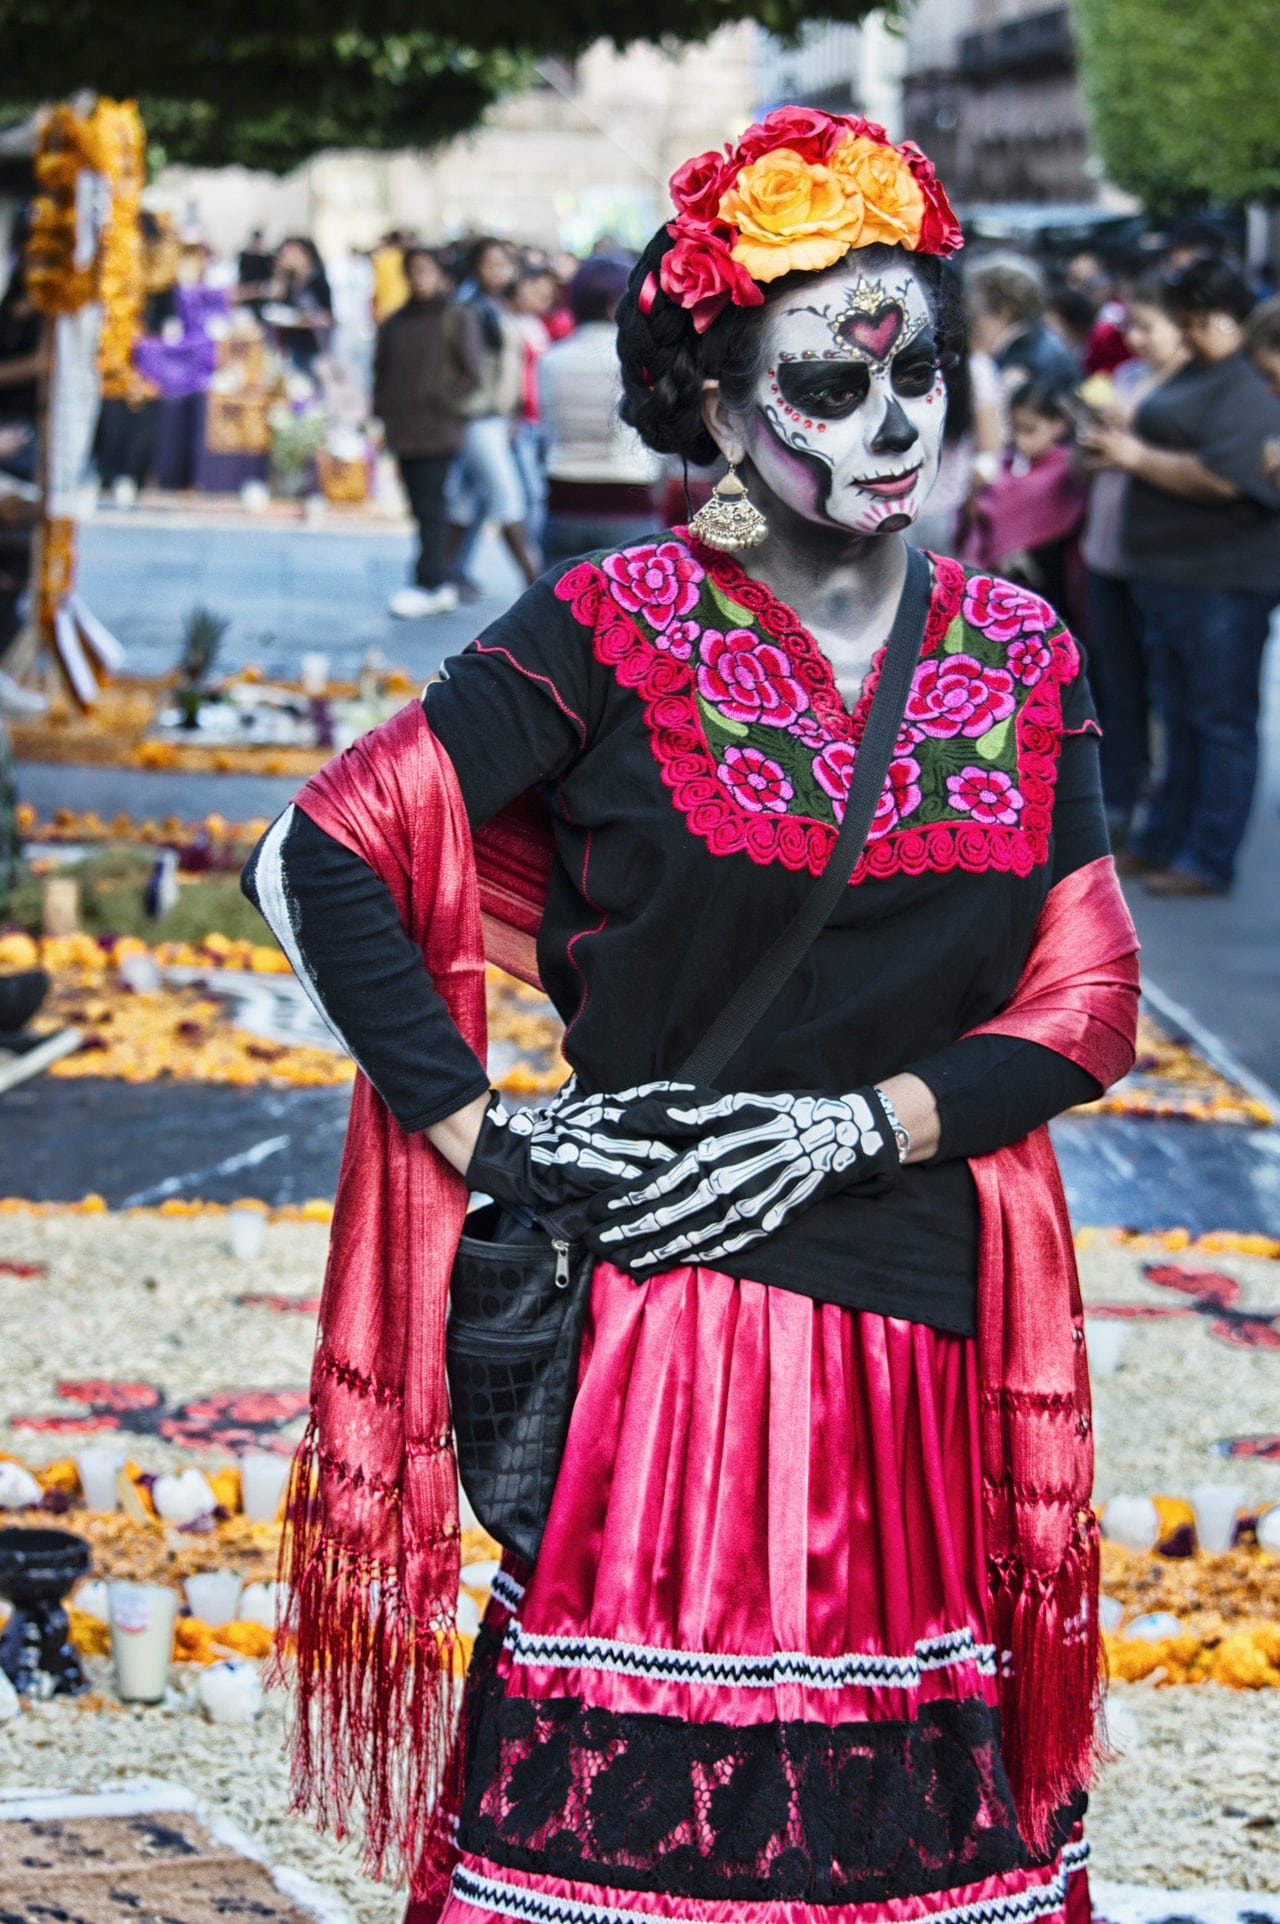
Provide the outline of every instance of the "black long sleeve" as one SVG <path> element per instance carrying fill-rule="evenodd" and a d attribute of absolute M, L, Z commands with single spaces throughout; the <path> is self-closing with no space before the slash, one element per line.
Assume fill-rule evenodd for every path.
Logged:
<path fill-rule="evenodd" d="M 242 874 L 242 889 L 271 925 L 307 993 L 406 1131 L 417 1131 L 458 1111 L 489 1088 L 486 1070 L 454 1024 L 425 967 L 421 952 L 402 928 L 391 892 L 367 864 L 323 831 L 292 805 L 258 844 Z"/>

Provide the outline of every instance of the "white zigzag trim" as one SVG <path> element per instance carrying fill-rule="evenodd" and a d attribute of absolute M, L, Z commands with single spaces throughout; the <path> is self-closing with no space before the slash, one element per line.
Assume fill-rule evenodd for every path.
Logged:
<path fill-rule="evenodd" d="M 838 1689 L 854 1685 L 918 1689 L 924 1673 L 972 1663 L 984 1676 L 996 1674 L 995 1646 L 977 1643 L 968 1627 L 918 1642 L 912 1654 L 900 1656 L 860 1653 L 824 1657 L 798 1652 L 733 1655 L 648 1646 L 597 1637 L 530 1633 L 513 1616 L 503 1638 L 513 1663 L 534 1667 L 598 1670 L 653 1680 L 760 1689 L 796 1684 L 818 1689 Z"/>
<path fill-rule="evenodd" d="M 459 1865 L 453 1873 L 452 1891 L 461 1901 L 516 1919 L 523 1924 L 701 1924 L 697 1918 L 679 1913 L 661 1913 L 576 1901 L 481 1875 Z M 1089 1852 L 1086 1841 L 1064 1847 L 1054 1876 L 1047 1883 L 1003 1896 L 975 1900 L 938 1911 L 923 1913 L 913 1924 L 1029 1924 L 1063 1909 L 1070 1875 L 1082 1865 Z"/>
<path fill-rule="evenodd" d="M 508 1610 L 514 1612 L 518 1609 L 525 1595 L 525 1587 L 517 1582 L 507 1571 L 500 1569 L 493 1578 L 490 1587 L 491 1596 Z"/>

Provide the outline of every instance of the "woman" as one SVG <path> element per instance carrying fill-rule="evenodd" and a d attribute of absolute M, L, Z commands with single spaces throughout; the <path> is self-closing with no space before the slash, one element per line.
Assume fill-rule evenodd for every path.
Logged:
<path fill-rule="evenodd" d="M 340 1821 L 362 1800 L 373 1856 L 409 1856 L 422 1918 L 662 1916 L 882 1916 L 886 1900 L 910 1897 L 912 1917 L 1088 1915 L 1078 1826 L 1092 1756 L 1097 1644 L 1084 1336 L 1064 1207 L 1042 1122 L 1122 1072 L 1132 1058 L 1135 944 L 1106 851 L 1090 705 L 1075 645 L 1040 599 L 937 558 L 926 629 L 877 818 L 844 902 L 712 1092 L 665 1082 L 805 898 L 833 843 L 909 555 L 904 540 L 937 471 L 951 330 L 939 265 L 960 234 L 927 160 L 866 122 L 790 107 L 673 179 L 677 216 L 638 261 L 618 317 L 624 418 L 656 452 L 738 468 L 768 532 L 741 563 L 686 529 L 580 560 L 539 582 L 402 715 L 310 784 L 260 844 L 245 882 L 361 1067 L 322 1317 L 313 1426 L 294 1481 L 291 1625 L 303 1694 L 295 1788 Z M 468 1681 L 461 1752 L 451 1760 L 439 1694 L 450 1678 L 456 1543 L 447 1408 L 438 1385 L 445 1287 L 468 1184 L 534 1214 L 576 1208 L 596 1261 L 571 1428 L 536 1568 L 506 1558 Z M 481 908 L 498 952 L 516 961 L 532 933 L 577 1081 L 544 1111 L 506 1115 L 483 1069 Z M 533 786 L 544 796 L 555 845 L 537 887 L 530 817 L 499 813 Z M 699 525 L 754 539 L 760 530 L 730 490 Z"/>
<path fill-rule="evenodd" d="M 476 599 L 477 590 L 465 573 L 472 551 L 486 520 L 496 522 L 525 583 L 532 583 L 539 571 L 538 557 L 527 528 L 528 500 L 513 444 L 521 397 L 524 361 L 524 338 L 507 300 L 515 271 L 511 251 L 501 240 L 485 239 L 476 244 L 470 259 L 471 290 L 464 301 L 478 317 L 483 347 L 482 380 L 462 404 L 466 422 L 464 445 L 451 481 L 449 564 L 462 599 Z"/>
<path fill-rule="evenodd" d="M 665 465 L 618 417 L 619 385 L 616 313 L 629 279 L 629 269 L 618 261 L 597 257 L 584 262 L 568 285 L 567 300 L 575 321 L 574 332 L 548 349 L 539 370 L 540 410 L 546 441 L 548 497 L 543 556 L 549 566 L 596 547 L 618 548 L 638 539 L 658 525 L 653 499 Z"/>
<path fill-rule="evenodd" d="M 1122 867 L 1137 865 L 1126 853 L 1130 830 L 1150 773 L 1150 723 L 1147 667 L 1140 616 L 1121 543 L 1129 478 L 1122 469 L 1101 467 L 1093 475 L 1081 548 L 1085 571 L 1090 679 L 1102 725 L 1101 774 L 1113 847 L 1122 853 Z M 1140 280 L 1130 292 L 1124 330 L 1134 358 L 1116 367 L 1111 377 L 1114 399 L 1098 413 L 1103 425 L 1126 428 L 1146 398 L 1186 364 L 1187 350 L 1182 332 L 1163 306 L 1163 280 L 1154 275 Z"/>
<path fill-rule="evenodd" d="M 270 302 L 264 309 L 264 319 L 275 325 L 281 354 L 295 371 L 310 375 L 318 357 L 326 351 L 333 324 L 333 298 L 324 265 L 316 245 L 308 236 L 296 236 L 285 239 L 277 252 L 275 274 L 270 290 Z"/>
<path fill-rule="evenodd" d="M 1124 524 L 1124 553 L 1142 620 L 1159 714 L 1165 729 L 1165 761 L 1145 820 L 1129 845 L 1151 893 L 1186 898 L 1226 894 L 1231 888 L 1256 786 L 1261 665 L 1273 606 L 1280 597 L 1280 492 L 1272 473 L 1268 446 L 1280 433 L 1280 404 L 1243 351 L 1243 325 L 1255 302 L 1245 282 L 1220 260 L 1197 260 L 1168 279 L 1164 303 L 1184 335 L 1190 360 L 1145 400 L 1129 430 L 1100 426 L 1083 436 L 1084 446 L 1130 477 Z"/>

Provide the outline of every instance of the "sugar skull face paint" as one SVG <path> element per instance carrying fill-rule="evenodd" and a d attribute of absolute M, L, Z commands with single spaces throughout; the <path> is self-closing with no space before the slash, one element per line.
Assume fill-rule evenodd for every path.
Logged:
<path fill-rule="evenodd" d="M 882 273 L 859 274 L 854 255 L 839 268 L 778 305 L 768 322 L 768 357 L 745 428 L 748 452 L 762 479 L 778 497 L 807 518 L 865 535 L 906 528 L 918 515 L 937 475 L 947 400 L 927 297 L 913 270 L 899 263 Z"/>

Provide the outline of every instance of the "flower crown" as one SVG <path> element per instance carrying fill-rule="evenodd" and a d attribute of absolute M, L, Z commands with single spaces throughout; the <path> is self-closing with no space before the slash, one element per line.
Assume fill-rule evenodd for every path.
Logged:
<path fill-rule="evenodd" d="M 670 192 L 678 213 L 667 229 L 675 244 L 664 255 L 657 279 L 649 274 L 638 298 L 642 312 L 649 313 L 659 286 L 669 299 L 691 313 L 696 332 L 704 334 L 727 305 L 758 306 L 765 300 L 761 286 L 795 270 L 820 271 L 834 265 L 852 248 L 884 243 L 945 257 L 963 245 L 963 234 L 930 161 L 914 143 L 892 144 L 883 128 L 868 120 L 794 106 L 776 109 L 746 131 L 736 145 L 694 156 L 671 177 Z"/>

